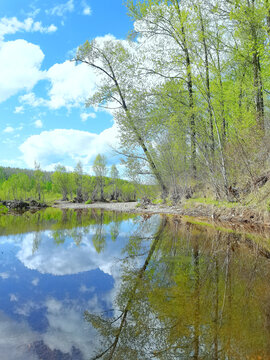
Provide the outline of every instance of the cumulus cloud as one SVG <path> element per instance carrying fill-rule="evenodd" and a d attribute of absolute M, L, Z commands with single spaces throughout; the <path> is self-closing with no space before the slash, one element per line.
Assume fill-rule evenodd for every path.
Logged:
<path fill-rule="evenodd" d="M 11 319 L 5 315 L 0 311 L 0 339 L 1 357 L 2 359 L 17 360 L 38 360 L 38 356 L 29 352 L 29 344 L 35 341 L 40 340 L 38 334 L 32 331 L 28 324 L 24 321 L 25 322 L 17 322 Z"/>
<path fill-rule="evenodd" d="M 44 106 L 53 110 L 65 107 L 69 109 L 73 107 L 78 107 L 85 103 L 85 100 L 94 94 L 97 87 L 102 81 L 104 74 L 95 72 L 91 67 L 86 64 L 82 63 L 77 64 L 71 61 L 66 61 L 62 63 L 56 63 L 46 71 L 43 72 L 43 78 L 50 82 L 47 93 L 48 97 L 44 98 L 37 97 L 32 91 L 20 97 L 20 102 L 23 104 L 27 104 L 32 107 L 37 107 Z M 97 37 L 96 40 L 101 45 L 107 41 L 118 41 L 111 35 L 109 34 L 102 37 Z M 84 121 L 88 120 L 84 112 L 81 117 L 83 122 Z M 94 115 L 90 115 L 88 117 L 94 117 Z M 110 113 L 113 111 L 106 110 Z M 125 41 L 126 44 L 129 44 Z"/>
<path fill-rule="evenodd" d="M 54 165 L 58 163 L 66 163 L 71 162 L 75 165 L 80 160 L 83 164 L 87 164 L 99 153 L 104 153 L 110 151 L 110 146 L 116 147 L 118 143 L 118 130 L 115 124 L 110 128 L 106 129 L 99 134 L 71 129 L 57 129 L 50 131 L 44 131 L 37 135 L 30 136 L 20 147 L 24 160 L 29 167 L 32 167 L 35 160 L 39 162 L 43 168 L 48 168 L 49 165 Z"/>
<path fill-rule="evenodd" d="M 49 91 L 49 106 L 53 109 L 57 109 L 64 106 L 77 106 L 82 103 L 84 103 L 86 98 L 94 91 L 96 78 L 94 72 L 85 64 L 81 64 L 77 65 L 73 62 L 67 61 L 61 64 L 56 64 L 51 67 L 47 72 L 47 78 L 51 83 L 51 87 Z"/>
<path fill-rule="evenodd" d="M 56 31 L 57 27 L 53 24 L 52 24 L 48 26 L 43 26 L 41 22 L 36 22 L 30 17 L 26 18 L 23 22 L 19 20 L 15 17 L 10 18 L 4 17 L 0 19 L 0 40 L 3 40 L 5 35 L 12 34 L 14 34 L 18 32 L 32 32 L 51 33 Z"/>
<path fill-rule="evenodd" d="M 94 118 L 92 119 L 96 118 L 96 114 L 94 113 L 81 113 L 80 116 L 83 122 L 86 122 L 88 118 Z"/>
<path fill-rule="evenodd" d="M 70 243 L 66 242 L 63 246 L 59 247 L 56 246 L 53 238 L 53 233 L 49 231 L 42 233 L 42 239 L 38 251 L 34 253 L 32 252 L 33 244 L 33 238 L 34 234 L 26 234 L 20 244 L 20 249 L 16 255 L 16 256 L 28 269 L 35 270 L 42 274 L 50 274 L 59 276 L 75 274 L 92 270 L 99 269 L 108 274 L 117 277 L 118 269 L 114 262 L 114 258 L 121 258 L 121 250 L 128 238 L 128 232 L 122 231 L 119 236 L 122 240 L 116 243 L 109 241 L 106 244 L 105 250 L 98 255 L 92 243 L 91 238 L 96 231 L 94 227 L 88 229 L 89 233 L 86 234 L 86 228 L 80 230 L 82 239 L 79 247 L 74 242 Z M 86 289 L 89 291 L 93 289 Z"/>
<path fill-rule="evenodd" d="M 36 279 L 33 279 L 31 283 L 32 283 L 33 286 L 37 286 L 39 283 L 39 278 L 34 278 Z"/>
<path fill-rule="evenodd" d="M 60 4 L 46 11 L 46 13 L 51 15 L 58 16 L 62 17 L 63 16 L 67 13 L 69 12 L 70 13 L 74 11 L 74 5 L 73 0 L 70 0 L 65 3 Z"/>
<path fill-rule="evenodd" d="M 58 354 L 61 358 L 71 358 L 72 351 L 75 347 L 79 351 L 83 359 L 86 359 L 93 354 L 98 335 L 96 330 L 91 325 L 87 326 L 81 313 L 81 309 L 76 301 L 71 304 L 65 302 L 61 302 L 53 298 L 45 299 L 44 304 L 38 304 L 46 307 L 46 318 L 48 323 L 48 327 L 44 333 L 39 333 L 32 330 L 26 320 L 16 321 L 0 312 L 0 338 L 1 358 L 12 360 L 36 360 L 40 359 L 40 354 L 36 349 L 36 344 L 42 344 L 44 353 L 53 356 L 53 351 L 57 350 Z M 26 302 L 25 307 L 31 307 Z"/>
<path fill-rule="evenodd" d="M 55 110 L 64 107 L 70 108 L 79 106 L 85 102 L 86 98 L 93 94 L 95 87 L 96 77 L 93 71 L 85 64 L 81 64 L 77 65 L 73 62 L 69 61 L 65 61 L 64 63 L 53 65 L 48 71 L 43 73 L 45 78 L 49 81 L 51 85 L 48 94 L 49 98 L 47 99 L 37 97 L 33 92 L 31 92 L 20 97 L 20 103 L 27 104 L 33 107 L 45 106 Z"/>
<path fill-rule="evenodd" d="M 9 278 L 10 276 L 8 273 L 4 272 L 5 273 L 0 273 L 0 278 L 2 278 L 4 280 Z"/>
<path fill-rule="evenodd" d="M 14 132 L 14 128 L 10 126 L 8 126 L 2 131 L 5 133 L 10 133 Z"/>
<path fill-rule="evenodd" d="M 9 297 L 10 295 L 10 301 L 13 302 L 17 302 L 18 301 L 18 297 L 14 294 L 10 294 Z"/>
<path fill-rule="evenodd" d="M 83 9 L 83 14 L 86 15 L 91 15 L 91 8 L 88 6 Z"/>
<path fill-rule="evenodd" d="M 44 54 L 39 46 L 30 43 L 24 40 L 19 39 L 19 40 L 5 42 L 0 44 L 0 76 L 1 80 L 0 95 L 0 103 L 8 99 L 8 98 L 22 90 L 31 90 L 38 81 L 44 77 L 44 73 L 40 70 L 41 64 L 44 58 Z"/>
<path fill-rule="evenodd" d="M 32 107 L 47 106 L 47 102 L 45 99 L 36 97 L 36 96 L 33 92 L 29 92 L 31 93 L 28 93 L 19 97 L 19 101 L 24 104 L 26 104 Z"/>
<path fill-rule="evenodd" d="M 22 106 L 19 106 L 15 107 L 14 113 L 17 114 L 25 112 L 24 111 L 24 107 Z"/>
<path fill-rule="evenodd" d="M 43 126 L 43 124 L 41 120 L 36 120 L 34 123 L 36 128 L 42 128 Z"/>
<path fill-rule="evenodd" d="M 46 315 L 49 325 L 47 330 L 43 337 L 45 343 L 52 349 L 58 349 L 63 353 L 72 353 L 72 348 L 74 347 L 80 350 L 85 360 L 91 357 L 92 353 L 95 348 L 95 344 L 97 340 L 97 331 L 92 327 L 86 325 L 81 314 L 80 307 L 73 304 L 68 306 L 65 304 L 53 298 L 51 298 L 46 301 L 47 313 Z M 100 307 L 96 307 L 94 311 L 100 311 Z"/>
<path fill-rule="evenodd" d="M 92 14 L 92 12 L 91 7 L 85 2 L 87 1 L 82 1 L 83 13 L 83 15 L 88 15 L 88 16 Z"/>

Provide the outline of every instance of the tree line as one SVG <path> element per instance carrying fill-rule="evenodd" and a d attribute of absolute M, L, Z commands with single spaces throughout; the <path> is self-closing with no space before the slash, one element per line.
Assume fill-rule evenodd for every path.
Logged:
<path fill-rule="evenodd" d="M 64 165 L 57 165 L 54 172 L 50 172 L 42 171 L 40 164 L 35 163 L 35 170 L 26 170 L 6 168 L 0 168 L 0 200 L 9 200 L 16 199 L 20 200 L 35 199 L 41 201 L 52 201 L 57 199 L 61 199 L 65 201 L 70 200 L 77 202 L 112 201 L 135 201 L 140 193 L 140 188 L 132 182 L 120 179 L 118 168 L 113 164 L 108 170 L 107 161 L 104 155 L 98 154 L 93 163 L 93 171 L 96 176 L 91 176 L 85 173 L 81 162 L 78 162 L 74 171 L 68 171 Z"/>
<path fill-rule="evenodd" d="M 86 64 L 97 72 L 99 78 L 96 93 L 87 100 L 86 105 L 114 108 L 114 117 L 120 132 L 121 146 L 117 151 L 125 156 L 125 162 L 132 177 L 149 176 L 159 185 L 163 197 L 177 198 L 199 189 L 207 189 L 218 198 L 225 198 L 231 201 L 235 200 L 246 186 L 253 183 L 269 165 L 269 75 L 270 5 L 268 0 L 211 0 L 207 1 L 175 0 L 126 0 L 129 16 L 134 20 L 134 28 L 128 40 L 117 40 L 112 37 L 102 41 L 98 39 L 85 42 L 78 50 L 74 61 Z"/>

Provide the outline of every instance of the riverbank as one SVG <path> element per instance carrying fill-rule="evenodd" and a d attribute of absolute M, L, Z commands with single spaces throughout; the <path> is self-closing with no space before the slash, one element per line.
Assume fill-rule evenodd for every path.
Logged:
<path fill-rule="evenodd" d="M 192 202 L 194 203 L 186 203 L 176 206 L 170 206 L 162 204 L 158 204 L 140 205 L 138 202 L 104 203 L 99 202 L 91 204 L 80 204 L 58 201 L 54 203 L 53 207 L 64 209 L 102 209 L 112 211 L 117 211 L 142 214 L 168 214 L 182 216 L 188 216 L 217 222 L 228 223 L 232 225 L 236 224 L 243 225 L 270 227 L 270 213 L 267 211 L 257 210 L 254 208 L 242 206 L 227 207 L 220 205 L 207 204 Z"/>

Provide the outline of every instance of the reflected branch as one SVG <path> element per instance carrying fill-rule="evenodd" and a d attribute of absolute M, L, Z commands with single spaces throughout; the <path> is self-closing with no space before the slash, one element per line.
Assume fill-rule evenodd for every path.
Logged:
<path fill-rule="evenodd" d="M 163 232 L 166 226 L 167 221 L 166 217 L 164 217 L 155 236 L 154 235 L 154 240 L 148 253 L 148 255 L 143 265 L 139 271 L 136 281 L 132 289 L 131 294 L 129 298 L 125 308 L 122 313 L 118 318 L 119 320 L 121 317 L 121 321 L 113 342 L 108 348 L 101 353 L 97 355 L 90 360 L 96 360 L 102 358 L 106 354 L 110 353 L 107 360 L 112 360 L 115 354 L 120 338 L 121 334 L 126 323 L 127 316 L 131 308 L 132 302 L 137 289 L 142 278 L 156 249 L 158 244 L 162 238 Z M 91 314 L 85 311 L 85 317 L 91 321 Z"/>

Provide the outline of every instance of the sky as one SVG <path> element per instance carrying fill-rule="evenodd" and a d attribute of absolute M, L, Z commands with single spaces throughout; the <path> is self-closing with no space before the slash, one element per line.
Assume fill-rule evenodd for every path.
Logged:
<path fill-rule="evenodd" d="M 43 170 L 53 170 L 58 163 L 64 165 L 70 170 L 76 166 L 77 162 L 81 161 L 86 172 L 91 173 L 91 166 L 95 157 L 99 153 L 105 154 L 109 165 L 120 161 L 112 152 L 112 146 L 117 146 L 117 130 L 112 115 L 104 110 L 85 107 L 85 99 L 95 91 L 95 74 L 86 64 L 77 64 L 71 61 L 78 47 L 86 41 L 111 35 L 118 39 L 125 39 L 133 26 L 122 0 L 9 0 L 0 2 L 0 141 L 1 145 L 0 166 L 7 166 L 23 168 L 34 168 L 34 163 L 38 162 Z"/>

